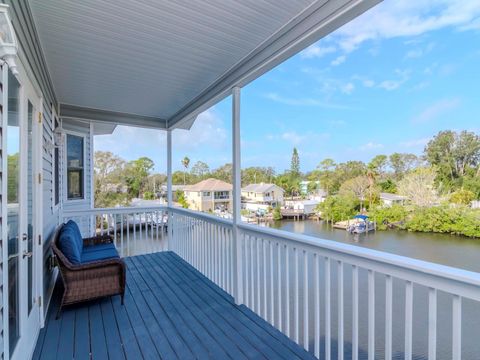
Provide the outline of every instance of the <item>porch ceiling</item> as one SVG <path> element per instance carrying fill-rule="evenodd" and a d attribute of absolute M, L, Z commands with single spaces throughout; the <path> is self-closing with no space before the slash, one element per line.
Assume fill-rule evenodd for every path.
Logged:
<path fill-rule="evenodd" d="M 122 113 L 129 115 L 137 121 L 147 117 L 148 126 L 157 120 L 159 127 L 171 127 L 186 123 L 206 108 L 227 95 L 233 85 L 242 86 L 370 7 L 381 0 L 216 0 L 194 1 L 120 0 L 29 0 L 30 6 L 59 102 L 74 107 L 77 111 L 83 108 L 90 114 L 97 109 L 109 114 Z"/>

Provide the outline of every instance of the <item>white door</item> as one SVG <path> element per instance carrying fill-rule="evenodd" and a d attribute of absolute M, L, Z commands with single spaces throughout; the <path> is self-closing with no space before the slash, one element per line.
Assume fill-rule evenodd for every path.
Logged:
<path fill-rule="evenodd" d="M 29 81 L 20 76 L 19 80 L 9 73 L 8 91 L 9 97 L 8 127 L 7 132 L 8 172 L 7 188 L 8 196 L 8 275 L 9 329 L 8 333 L 9 341 L 9 351 L 11 359 L 29 359 L 33 351 L 40 327 L 40 315 L 41 307 L 38 300 L 40 291 L 39 282 L 41 263 L 40 251 L 41 247 L 38 241 L 38 226 L 39 222 L 37 210 L 41 205 L 39 200 L 38 157 L 40 147 L 38 136 L 41 127 L 37 120 L 41 103 Z"/>

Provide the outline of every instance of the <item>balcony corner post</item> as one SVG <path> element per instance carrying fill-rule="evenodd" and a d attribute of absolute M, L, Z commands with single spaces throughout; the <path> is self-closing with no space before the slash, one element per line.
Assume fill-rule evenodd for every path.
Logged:
<path fill-rule="evenodd" d="M 168 218 L 167 230 L 168 232 L 167 249 L 168 251 L 172 250 L 173 246 L 173 237 L 172 239 L 173 234 L 172 227 L 173 225 L 171 208 L 173 207 L 172 182 L 172 130 L 168 128 L 167 133 L 167 196 Z"/>
<path fill-rule="evenodd" d="M 238 225 L 241 221 L 241 171 L 240 136 L 240 88 L 235 86 L 232 90 L 232 143 L 233 195 L 233 282 L 233 296 L 237 305 L 243 304 L 243 270 L 242 237 L 239 230 Z"/>

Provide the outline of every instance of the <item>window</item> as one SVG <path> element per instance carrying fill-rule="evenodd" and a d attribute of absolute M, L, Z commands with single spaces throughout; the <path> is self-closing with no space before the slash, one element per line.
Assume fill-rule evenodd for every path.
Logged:
<path fill-rule="evenodd" d="M 203 192 L 203 196 L 206 197 L 210 197 L 210 192 Z"/>
<path fill-rule="evenodd" d="M 67 196 L 68 200 L 84 199 L 84 138 L 79 136 L 68 134 L 67 137 Z"/>
<path fill-rule="evenodd" d="M 59 193 L 60 176 L 59 169 L 59 163 L 60 165 L 59 156 L 59 148 L 55 146 L 54 151 L 54 204 L 56 207 L 59 203 L 60 196 Z M 54 128 L 53 126 L 54 131 L 58 128 L 59 124 L 58 118 L 54 117 Z M 55 139 L 52 140 L 55 141 Z"/>

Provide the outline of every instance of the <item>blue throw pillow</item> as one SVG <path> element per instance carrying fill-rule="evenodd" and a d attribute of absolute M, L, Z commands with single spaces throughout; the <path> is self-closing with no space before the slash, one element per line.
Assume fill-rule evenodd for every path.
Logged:
<path fill-rule="evenodd" d="M 78 250 L 80 254 L 83 252 L 83 238 L 82 238 L 80 230 L 76 222 L 72 220 L 70 220 L 63 226 L 70 228 L 74 233 L 75 239 L 76 245 L 77 243 Z"/>
<path fill-rule="evenodd" d="M 60 234 L 59 241 L 59 248 L 62 252 L 72 264 L 77 264 L 81 263 L 81 252 L 79 251 L 75 232 L 72 226 L 63 226 Z"/>

